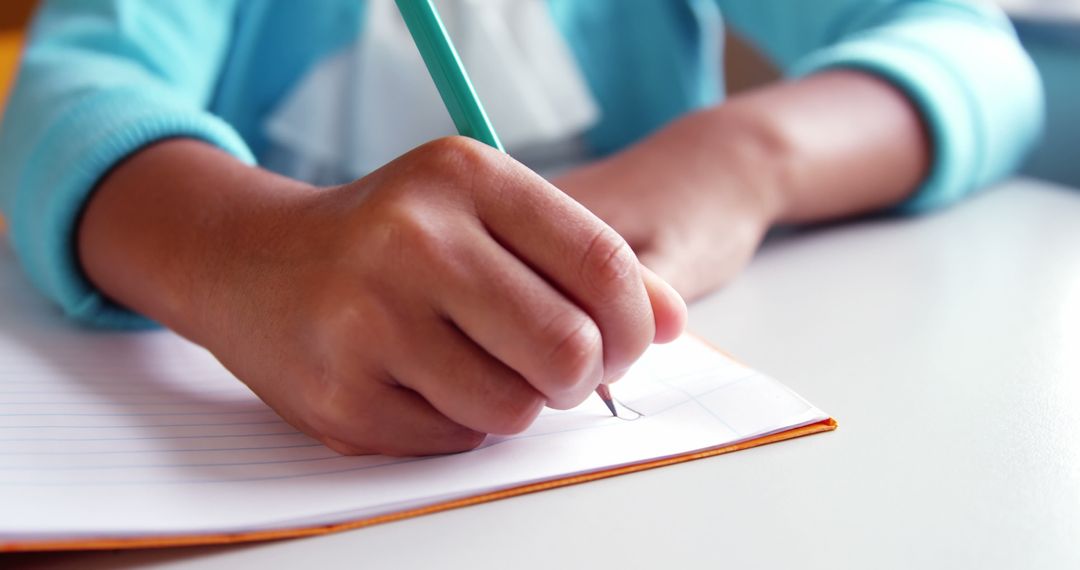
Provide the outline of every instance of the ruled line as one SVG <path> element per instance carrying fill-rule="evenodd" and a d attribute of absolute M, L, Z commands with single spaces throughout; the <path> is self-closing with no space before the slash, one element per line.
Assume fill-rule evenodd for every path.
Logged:
<path fill-rule="evenodd" d="M 158 428 L 163 427 L 206 427 L 240 425 L 257 425 L 284 424 L 285 422 L 280 419 L 272 420 L 248 422 L 201 423 L 187 424 L 159 424 L 138 426 L 126 425 L 97 426 L 77 425 L 28 425 L 6 426 L 0 425 L 0 429 L 47 429 L 51 428 L 60 429 L 131 429 L 134 427 Z"/>
<path fill-rule="evenodd" d="M 66 442 L 125 441 L 148 441 L 182 439 L 215 438 L 248 437 L 293 436 L 307 436 L 301 432 L 297 431 L 289 432 L 275 432 L 264 434 L 221 434 L 199 435 L 167 436 L 153 436 L 122 438 L 6 438 L 0 439 L 0 443 L 15 442 L 15 443 L 28 442 L 62 441 Z"/>
<path fill-rule="evenodd" d="M 96 451 L 65 451 L 45 452 L 33 451 L 29 452 L 7 451 L 0 451 L 0 456 L 59 456 L 82 455 L 108 455 L 152 453 L 160 453 L 211 452 L 226 452 L 280 450 L 289 449 L 324 447 L 321 443 L 306 443 L 306 444 L 254 447 L 208 448 L 164 449 L 150 449 L 122 451 L 118 450 Z M 186 466 L 189 464 L 181 464 L 180 466 Z"/>
<path fill-rule="evenodd" d="M 0 413 L 0 418 L 5 417 L 102 417 L 106 418 L 119 417 L 143 417 L 166 416 L 212 416 L 229 415 L 252 414 L 261 414 L 274 413 L 269 409 L 259 409 L 247 411 L 219 411 L 197 412 L 151 412 L 141 413 L 137 412 L 127 413 L 68 413 L 64 412 L 52 413 Z"/>

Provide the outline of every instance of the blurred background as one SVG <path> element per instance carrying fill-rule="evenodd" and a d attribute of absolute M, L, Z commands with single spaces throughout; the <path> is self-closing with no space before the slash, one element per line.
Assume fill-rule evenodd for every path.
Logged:
<path fill-rule="evenodd" d="M 23 36 L 23 29 L 36 3 L 34 0 L 0 0 L 0 109 L 1 109 L 14 74 Z"/>
<path fill-rule="evenodd" d="M 1047 125 L 1042 143 L 1029 159 L 1022 173 L 1080 188 L 1080 0 L 996 0 L 1010 15 L 1026 48 L 1034 59 L 1043 77 L 1047 99 Z M 0 111 L 16 69 L 19 52 L 25 36 L 24 29 L 37 0 L 0 0 Z M 732 93 L 776 80 L 779 75 L 769 61 L 736 36 L 729 34 L 726 58 L 727 85 Z"/>

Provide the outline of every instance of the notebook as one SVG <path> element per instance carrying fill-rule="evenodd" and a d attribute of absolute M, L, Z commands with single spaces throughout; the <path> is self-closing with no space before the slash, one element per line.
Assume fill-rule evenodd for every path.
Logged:
<path fill-rule="evenodd" d="M 490 437 L 475 451 L 431 458 L 344 457 L 287 425 L 204 350 L 167 331 L 129 333 L 83 330 L 70 323 L 28 286 L 5 242 L 0 241 L 0 475 L 0 550 L 111 548 L 221 543 L 308 535 L 368 525 L 695 459 L 835 428 L 830 417 L 778 382 L 738 362 L 690 335 L 650 349 L 614 389 L 622 418 L 612 418 L 598 397 L 568 411 L 545 410 L 529 430 L 512 437 Z"/>

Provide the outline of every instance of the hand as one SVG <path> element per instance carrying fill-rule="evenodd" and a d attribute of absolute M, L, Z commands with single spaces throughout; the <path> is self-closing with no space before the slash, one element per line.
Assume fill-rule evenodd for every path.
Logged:
<path fill-rule="evenodd" d="M 765 233 L 773 224 L 796 224 L 833 220 L 888 208 L 911 196 L 929 172 L 932 152 L 930 136 L 915 105 L 902 92 L 882 77 L 856 70 L 830 70 L 796 80 L 782 82 L 734 96 L 721 105 L 685 116 L 633 147 L 595 165 L 568 174 L 554 183 L 610 224 L 628 240 L 643 261 L 690 299 L 727 283 L 748 261 Z"/>
<path fill-rule="evenodd" d="M 713 142 L 715 153 L 705 158 L 695 147 L 703 137 L 699 129 L 719 126 L 684 119 L 641 143 L 609 158 L 573 171 L 555 180 L 554 184 L 609 224 L 627 240 L 643 263 L 669 282 L 687 299 L 695 298 L 719 287 L 735 276 L 749 261 L 775 218 L 777 211 L 771 199 L 770 176 L 757 175 L 749 169 L 751 156 L 734 140 L 727 144 Z"/>
<path fill-rule="evenodd" d="M 429 143 L 355 183 L 322 191 L 263 174 L 230 162 L 219 164 L 224 154 L 194 141 L 170 142 L 145 150 L 107 179 L 88 208 L 79 244 L 89 275 L 116 298 L 159 319 L 203 345 L 288 421 L 342 453 L 409 455 L 454 452 L 476 447 L 487 433 L 509 434 L 526 429 L 544 405 L 562 409 L 578 405 L 603 381 L 618 379 L 652 342 L 675 339 L 685 322 L 685 305 L 671 288 L 642 268 L 623 238 L 585 209 L 510 157 L 471 140 L 455 137 Z M 170 230 L 180 236 L 161 235 L 183 209 L 192 209 L 189 221 Z M 176 180 L 190 185 L 147 199 L 160 185 Z M 170 255 L 150 255 L 145 244 L 171 244 Z M 121 239 L 119 227 L 142 235 L 140 240 Z M 222 171 L 209 182 L 196 178 L 216 168 Z M 154 264 L 143 280 L 131 270 Z M 129 260 L 112 266 L 119 252 Z M 202 165 L 198 171 L 184 166 L 185 161 Z"/>

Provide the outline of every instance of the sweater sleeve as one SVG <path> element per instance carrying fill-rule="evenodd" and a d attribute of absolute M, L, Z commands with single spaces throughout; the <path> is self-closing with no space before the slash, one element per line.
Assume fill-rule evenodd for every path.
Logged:
<path fill-rule="evenodd" d="M 1006 16 L 992 6 L 967 0 L 778 0 L 750 2 L 719 0 L 730 25 L 750 38 L 790 76 L 800 76 L 831 68 L 855 68 L 881 76 L 901 89 L 920 111 L 933 141 L 933 164 L 929 174 L 915 194 L 899 207 L 903 211 L 921 211 L 949 204 L 1014 172 L 1041 134 L 1044 110 L 1041 81 L 1033 64 L 1020 45 Z"/>
<path fill-rule="evenodd" d="M 191 137 L 210 142 L 250 164 L 254 159 L 241 137 L 228 124 L 206 111 L 229 47 L 235 1 L 229 0 L 161 0 L 153 2 L 117 0 L 56 0 L 46 3 L 38 12 L 0 130 L 0 207 L 8 221 L 12 246 L 34 284 L 73 318 L 89 324 L 116 327 L 135 327 L 153 324 L 107 301 L 82 274 L 76 254 L 75 233 L 81 210 L 100 179 L 122 159 L 152 142 L 173 137 Z"/>

